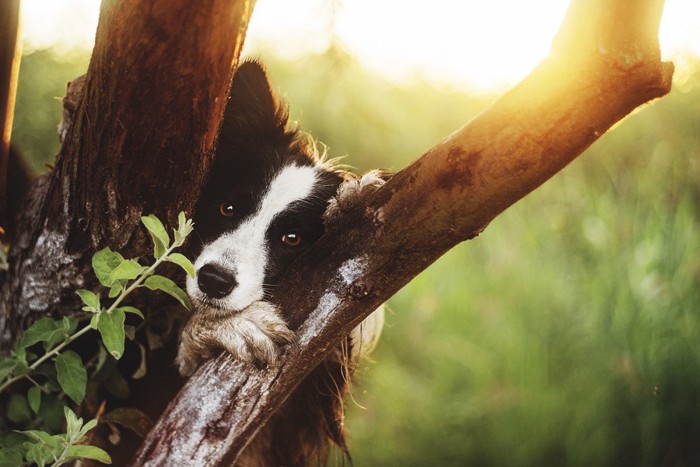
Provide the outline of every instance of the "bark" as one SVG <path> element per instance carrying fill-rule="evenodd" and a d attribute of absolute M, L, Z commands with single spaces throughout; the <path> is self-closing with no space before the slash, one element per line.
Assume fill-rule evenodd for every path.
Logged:
<path fill-rule="evenodd" d="M 263 370 L 245 368 L 223 355 L 204 365 L 189 381 L 148 436 L 132 465 L 229 465 L 271 413 L 339 340 L 381 303 L 455 244 L 478 235 L 494 217 L 567 165 L 614 124 L 638 106 L 669 91 L 674 65 L 661 62 L 657 35 L 663 0 L 631 3 L 625 0 L 573 0 L 549 57 L 533 73 L 481 115 L 439 143 L 342 218 L 296 265 L 278 288 L 275 300 L 287 313 L 292 327 L 297 329 L 298 340 L 289 346 L 279 367 Z"/>
<path fill-rule="evenodd" d="M 53 172 L 39 179 L 33 190 L 9 258 L 11 267 L 0 283 L 0 347 L 6 349 L 27 324 L 45 315 L 66 313 L 74 303 L 74 289 L 90 286 L 90 257 L 95 250 L 108 245 L 130 256 L 147 256 L 151 249 L 139 217 L 152 213 L 174 225 L 178 211 L 191 212 L 209 166 L 232 75 L 240 53 L 252 7 L 251 0 L 205 0 L 196 2 L 164 0 L 103 0 L 95 46 L 73 121 L 67 132 Z"/>
<path fill-rule="evenodd" d="M 20 58 L 20 49 L 18 45 L 19 0 L 4 0 L 0 6 L 0 225 L 2 225 L 6 212 L 6 184 L 9 161 L 10 140 L 15 97 Z"/>

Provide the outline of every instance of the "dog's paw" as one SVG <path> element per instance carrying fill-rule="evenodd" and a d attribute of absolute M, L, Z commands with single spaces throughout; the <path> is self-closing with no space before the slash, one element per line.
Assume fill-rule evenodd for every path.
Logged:
<path fill-rule="evenodd" d="M 273 365 L 277 362 L 281 353 L 281 345 L 291 342 L 295 335 L 287 326 L 275 305 L 261 300 L 252 304 L 242 311 L 234 314 L 208 313 L 204 310 L 195 313 L 184 327 L 181 335 L 178 353 L 176 360 L 180 373 L 184 376 L 190 376 L 203 361 L 214 356 L 218 350 L 224 350 L 230 353 L 235 359 L 261 367 Z"/>
<path fill-rule="evenodd" d="M 237 359 L 261 367 L 273 365 L 277 362 L 281 353 L 281 346 L 292 341 L 295 334 L 288 328 L 286 322 L 282 319 L 276 306 L 268 302 L 259 301 L 253 303 L 239 314 L 221 323 L 221 327 L 218 332 L 219 341 L 222 347 Z"/>
<path fill-rule="evenodd" d="M 214 356 L 216 351 L 221 348 L 217 344 L 215 336 L 215 326 L 211 326 L 212 320 L 208 319 L 209 313 L 203 312 L 195 312 L 183 328 L 181 333 L 177 356 L 175 362 L 181 375 L 189 377 L 193 374 L 203 361 Z"/>
<path fill-rule="evenodd" d="M 363 175 L 362 177 L 345 181 L 339 187 L 335 197 L 330 200 L 327 208 L 324 214 L 324 220 L 327 226 L 335 223 L 347 213 L 352 210 L 368 195 L 374 192 L 386 183 L 387 175 L 378 170 L 373 170 Z"/>

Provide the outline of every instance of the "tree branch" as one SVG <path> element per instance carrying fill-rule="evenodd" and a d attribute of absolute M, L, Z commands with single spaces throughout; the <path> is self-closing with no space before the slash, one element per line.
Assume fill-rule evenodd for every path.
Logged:
<path fill-rule="evenodd" d="M 297 327 L 298 341 L 289 346 L 280 367 L 259 371 L 242 367 L 223 355 L 203 366 L 186 385 L 148 436 L 132 465 L 173 465 L 186 462 L 210 465 L 229 465 L 260 426 L 339 340 L 380 304 L 455 244 L 478 235 L 493 218 L 563 168 L 613 125 L 638 106 L 670 91 L 673 64 L 660 62 L 657 34 L 663 0 L 632 3 L 625 0 L 573 0 L 550 56 L 531 75 L 487 110 L 399 173 L 322 238 L 296 265 L 278 288 L 274 300 L 286 310 L 293 328 Z"/>
<path fill-rule="evenodd" d="M 252 7 L 250 0 L 206 0 L 195 2 L 184 0 L 103 0 L 95 46 L 73 123 L 69 127 L 53 172 L 41 179 L 33 191 L 10 256 L 11 269 L 0 286 L 0 345 L 6 347 L 27 323 L 74 303 L 74 289 L 90 285 L 90 258 L 93 252 L 106 244 L 130 256 L 147 255 L 152 248 L 139 222 L 142 215 L 152 213 L 174 224 L 179 211 L 191 212 L 209 166 L 232 75 L 240 53 Z"/>

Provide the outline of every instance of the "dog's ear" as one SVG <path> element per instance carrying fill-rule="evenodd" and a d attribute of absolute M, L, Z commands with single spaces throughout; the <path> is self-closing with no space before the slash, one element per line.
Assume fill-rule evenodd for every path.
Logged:
<path fill-rule="evenodd" d="M 221 134 L 222 138 L 228 135 L 238 138 L 249 136 L 259 137 L 260 136 L 271 137 L 284 134 L 288 119 L 288 114 L 285 106 L 280 103 L 273 90 L 267 75 L 262 65 L 256 61 L 247 61 L 240 65 L 235 73 L 231 87 L 229 101 L 226 108 Z"/>

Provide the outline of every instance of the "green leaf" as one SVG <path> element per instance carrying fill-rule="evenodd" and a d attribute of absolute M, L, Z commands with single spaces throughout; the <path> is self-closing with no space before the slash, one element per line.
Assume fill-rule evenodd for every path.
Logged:
<path fill-rule="evenodd" d="M 60 445 L 59 441 L 53 436 L 43 431 L 37 430 L 28 430 L 24 431 L 15 431 L 30 438 L 39 443 L 44 444 L 52 448 L 58 448 Z"/>
<path fill-rule="evenodd" d="M 27 461 L 36 463 L 40 467 L 44 467 L 48 463 L 55 460 L 57 453 L 53 451 L 55 450 L 43 444 L 36 443 L 36 444 L 25 443 L 25 445 L 28 449 L 25 457 Z"/>
<path fill-rule="evenodd" d="M 100 300 L 99 296 L 91 291 L 83 289 L 80 289 L 76 291 L 82 301 L 86 306 L 81 309 L 93 313 L 98 313 L 101 309 Z"/>
<path fill-rule="evenodd" d="M 13 377 L 17 377 L 26 375 L 32 372 L 32 368 L 31 370 L 25 361 L 23 361 L 17 360 L 17 366 L 13 369 L 12 374 Z"/>
<path fill-rule="evenodd" d="M 21 449 L 9 448 L 0 448 L 0 467 L 16 467 L 22 465 L 23 456 Z"/>
<path fill-rule="evenodd" d="M 177 230 L 174 230 L 174 241 L 177 246 L 181 246 L 188 235 L 192 232 L 193 228 L 193 224 L 192 220 L 187 220 L 184 212 L 180 212 L 178 216 L 178 226 Z"/>
<path fill-rule="evenodd" d="M 65 333 L 62 320 L 55 320 L 47 317 L 39 320 L 27 329 L 22 337 L 20 347 L 26 348 L 38 342 L 47 341 L 51 340 L 55 333 L 63 331 Z"/>
<path fill-rule="evenodd" d="M 111 287 L 108 293 L 108 297 L 111 298 L 115 298 L 121 293 L 124 288 L 124 285 L 120 282 L 118 282 Z"/>
<path fill-rule="evenodd" d="M 27 398 L 29 406 L 34 413 L 38 413 L 40 408 L 41 400 L 41 389 L 36 386 L 32 386 L 28 391 Z"/>
<path fill-rule="evenodd" d="M 88 432 L 97 426 L 98 421 L 95 419 L 89 421 L 79 430 L 78 437 L 79 440 L 82 440 Z"/>
<path fill-rule="evenodd" d="M 76 317 L 65 317 L 64 315 L 63 320 L 64 328 L 67 329 L 69 335 L 73 334 L 76 330 L 82 318 Z"/>
<path fill-rule="evenodd" d="M 145 319 L 144 315 L 143 314 L 139 309 L 132 306 L 122 306 L 122 307 L 117 308 L 122 310 L 123 312 L 128 313 L 134 314 L 138 316 L 143 319 Z"/>
<path fill-rule="evenodd" d="M 116 359 L 120 359 L 124 351 L 124 347 L 125 333 L 124 329 L 125 313 L 121 308 L 117 308 L 110 313 L 101 313 L 97 326 L 105 346 L 111 355 Z"/>
<path fill-rule="evenodd" d="M 45 341 L 43 345 L 45 350 L 47 351 L 54 347 L 58 343 L 63 341 L 74 332 L 79 320 L 64 317 L 60 322 L 58 327 L 54 333 Z"/>
<path fill-rule="evenodd" d="M 170 243 L 170 239 L 164 226 L 160 220 L 155 215 L 151 214 L 147 216 L 142 217 L 141 220 L 149 232 L 154 244 L 154 254 L 155 258 L 159 258 L 164 254 Z"/>
<path fill-rule="evenodd" d="M 10 357 L 6 357 L 4 358 L 0 358 L 0 381 L 4 380 L 8 376 L 12 373 L 19 363 L 17 359 Z"/>
<path fill-rule="evenodd" d="M 65 393 L 76 403 L 80 404 L 84 398 L 85 394 L 87 379 L 87 373 L 80 357 L 77 353 L 67 350 L 56 357 L 55 362 L 58 382 Z"/>
<path fill-rule="evenodd" d="M 64 415 L 66 422 L 66 434 L 68 435 L 68 439 L 76 440 L 77 441 L 79 440 L 78 436 L 83 424 L 82 422 L 82 418 L 78 418 L 77 416 L 69 407 L 65 406 L 64 409 Z"/>
<path fill-rule="evenodd" d="M 109 247 L 105 247 L 105 248 L 95 253 L 92 258 L 92 266 L 96 276 L 102 285 L 106 287 L 110 287 L 114 284 L 110 281 L 110 277 L 113 271 L 125 260 L 123 256 L 117 252 L 112 251 Z"/>
<path fill-rule="evenodd" d="M 16 339 L 14 347 L 14 355 L 17 360 L 27 366 L 27 354 L 26 349 L 22 344 L 22 339 Z"/>
<path fill-rule="evenodd" d="M 10 420 L 15 423 L 21 424 L 31 420 L 31 414 L 29 410 L 25 396 L 22 394 L 11 394 L 7 407 L 7 415 Z"/>
<path fill-rule="evenodd" d="M 129 260 L 123 260 L 110 274 L 108 279 L 110 284 L 114 284 L 118 281 L 127 280 L 132 280 L 139 276 L 143 272 L 148 268 L 140 265 L 136 260 L 131 259 Z"/>
<path fill-rule="evenodd" d="M 0 430 L 0 450 L 9 449 L 9 448 L 22 449 L 23 444 L 27 441 L 25 436 L 20 433 L 16 431 L 8 431 L 6 424 L 2 422 L 2 427 Z"/>
<path fill-rule="evenodd" d="M 97 314 L 93 315 L 90 321 L 89 326 L 93 329 L 97 330 L 100 317 L 103 313 L 99 313 L 101 314 Z"/>
<path fill-rule="evenodd" d="M 189 310 L 191 308 L 189 299 L 186 293 L 170 279 L 159 275 L 154 275 L 149 277 L 144 281 L 143 285 L 152 290 L 160 290 L 170 295 L 176 299 Z"/>
<path fill-rule="evenodd" d="M 53 393 L 47 394 L 43 392 L 40 410 L 38 416 L 34 419 L 41 422 L 41 426 L 44 431 L 51 433 L 63 432 L 65 426 L 64 413 L 63 408 L 68 402 L 65 396 L 57 383 L 51 384 Z"/>
<path fill-rule="evenodd" d="M 111 458 L 107 452 L 98 447 L 86 445 L 76 445 L 68 447 L 67 454 L 68 459 L 84 458 L 98 461 L 105 464 L 111 464 L 112 462 Z"/>
<path fill-rule="evenodd" d="M 167 261 L 174 263 L 178 265 L 190 276 L 194 278 L 195 276 L 195 269 L 193 265 L 189 259 L 183 255 L 179 253 L 170 253 L 166 258 Z"/>

